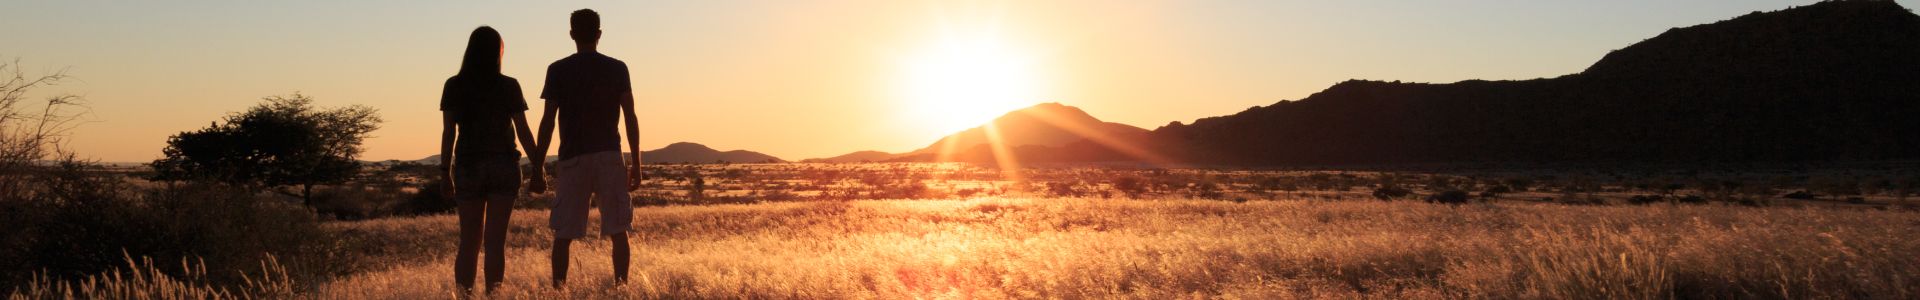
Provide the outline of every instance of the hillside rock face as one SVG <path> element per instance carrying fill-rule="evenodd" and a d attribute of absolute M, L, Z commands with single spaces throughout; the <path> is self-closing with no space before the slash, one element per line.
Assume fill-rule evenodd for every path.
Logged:
<path fill-rule="evenodd" d="M 1778 11 L 1751 14 L 1716 23 L 1676 29 L 1609 54 L 1581 73 L 1546 79 L 1514 81 L 1471 80 L 1448 84 L 1347 81 L 1297 101 L 1285 101 L 1232 114 L 1158 128 L 1139 142 L 1168 156 L 1195 163 L 1251 165 L 1342 164 L 1505 161 L 1510 162 L 1757 162 L 1904 159 L 1920 158 L 1920 17 L 1891 1 L 1831 1 Z M 1111 160 L 1122 158 L 1113 153 L 1081 152 L 1074 160 Z"/>

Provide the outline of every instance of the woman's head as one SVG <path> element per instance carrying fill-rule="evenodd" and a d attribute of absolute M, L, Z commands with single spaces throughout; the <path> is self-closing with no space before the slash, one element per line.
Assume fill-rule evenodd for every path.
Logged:
<path fill-rule="evenodd" d="M 475 29 L 470 36 L 469 41 L 461 67 L 460 74 L 501 74 L 501 57 L 504 52 L 504 44 L 498 32 L 487 26 L 482 26 Z"/>

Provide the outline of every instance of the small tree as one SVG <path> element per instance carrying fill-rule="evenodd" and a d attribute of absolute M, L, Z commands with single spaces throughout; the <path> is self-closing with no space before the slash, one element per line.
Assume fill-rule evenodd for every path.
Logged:
<path fill-rule="evenodd" d="M 152 162 L 154 180 L 174 181 L 185 180 L 200 180 L 267 189 L 282 194 L 301 198 L 306 205 L 312 205 L 313 186 L 340 183 L 357 176 L 361 163 L 356 159 L 362 151 L 361 142 L 378 127 L 380 120 L 374 109 L 362 106 L 327 109 L 313 108 L 311 98 L 297 93 L 289 96 L 272 96 L 246 111 L 229 115 L 223 120 L 200 130 L 183 132 L 170 137 L 163 151 L 165 157 Z M 298 192 L 286 191 L 285 187 L 299 187 Z"/>
<path fill-rule="evenodd" d="M 705 180 L 697 170 L 691 169 L 690 168 L 687 176 L 689 179 L 689 198 L 693 200 L 700 200 L 704 198 L 704 192 L 706 188 Z"/>
<path fill-rule="evenodd" d="M 41 76 L 28 76 L 19 68 L 17 60 L 11 63 L 0 62 L 0 100 L 0 199 L 23 197 L 31 190 L 27 178 L 29 169 L 36 167 L 34 163 L 66 154 L 59 149 L 62 139 L 81 114 L 73 110 L 80 107 L 80 97 L 64 94 L 45 97 L 42 101 L 27 101 L 30 90 L 58 84 L 67 77 L 64 71 Z"/>

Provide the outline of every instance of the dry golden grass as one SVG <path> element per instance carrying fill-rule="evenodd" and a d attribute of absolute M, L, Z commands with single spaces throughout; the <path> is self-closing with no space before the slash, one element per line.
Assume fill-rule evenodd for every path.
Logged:
<path fill-rule="evenodd" d="M 607 242 L 602 239 L 576 244 L 571 286 L 563 291 L 544 287 L 548 272 L 545 211 L 516 211 L 511 235 L 506 285 L 495 298 L 1460 298 L 1606 299 L 1679 298 L 1867 298 L 1912 299 L 1920 296 L 1920 239 L 1920 215 L 1901 211 L 1665 205 L 1622 207 L 1517 204 L 1449 206 L 1406 202 L 1255 201 L 1251 202 L 1066 199 L 985 199 L 965 201 L 854 201 L 638 208 L 632 283 L 611 285 Z M 372 256 L 366 272 L 302 286 L 304 296 L 333 299 L 410 299 L 454 297 L 450 268 L 454 218 L 443 216 L 332 224 L 333 228 L 387 244 L 365 249 L 342 249 Z"/>
<path fill-rule="evenodd" d="M 296 288 L 276 258 L 269 256 L 261 264 L 258 276 L 246 276 L 240 286 L 230 287 L 213 286 L 200 283 L 200 277 L 205 277 L 207 270 L 201 262 L 183 261 L 179 264 L 186 272 L 182 278 L 165 274 L 151 259 L 126 257 L 127 268 L 121 271 L 98 274 L 72 281 L 57 281 L 41 278 L 8 295 L 7 299 L 231 299 L 284 298 L 296 295 Z"/>

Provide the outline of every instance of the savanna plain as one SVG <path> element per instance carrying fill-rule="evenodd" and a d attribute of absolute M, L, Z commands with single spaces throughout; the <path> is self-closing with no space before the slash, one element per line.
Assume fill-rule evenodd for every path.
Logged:
<path fill-rule="evenodd" d="M 547 286 L 550 233 L 541 195 L 532 196 L 513 216 L 508 241 L 506 281 L 493 298 L 1503 298 L 1544 299 L 1759 298 L 1865 298 L 1908 299 L 1920 297 L 1919 218 L 1899 190 L 1870 190 L 1851 197 L 1823 195 L 1817 185 L 1769 187 L 1761 191 L 1732 179 L 1662 186 L 1553 176 L 1465 176 L 1363 172 L 1115 171 L 1109 168 L 1077 168 L 1021 175 L 1038 183 L 930 179 L 936 177 L 991 177 L 992 170 L 866 179 L 901 168 L 867 164 L 863 172 L 833 171 L 848 178 L 818 181 L 833 186 L 818 197 L 784 201 L 742 201 L 721 194 L 765 195 L 775 179 L 754 176 L 794 165 L 656 166 L 652 190 L 683 190 L 676 194 L 640 194 L 649 205 L 636 208 L 632 280 L 622 285 L 612 282 L 607 240 L 592 237 L 574 246 L 572 279 L 564 290 Z M 454 215 L 428 214 L 342 219 L 341 214 L 302 221 L 314 224 L 299 249 L 263 253 L 210 269 L 204 259 L 159 260 L 116 253 L 119 268 L 87 276 L 39 277 L 12 290 L 9 298 L 168 298 L 247 297 L 350 299 L 458 298 L 450 273 L 457 231 Z M 914 182 L 917 198 L 867 199 L 903 182 Z M 182 187 L 149 187 L 154 198 Z M 963 197 L 948 191 L 983 186 Z M 253 210 L 282 211 L 248 200 Z M 1067 173 L 1086 179 L 1059 184 Z"/>

